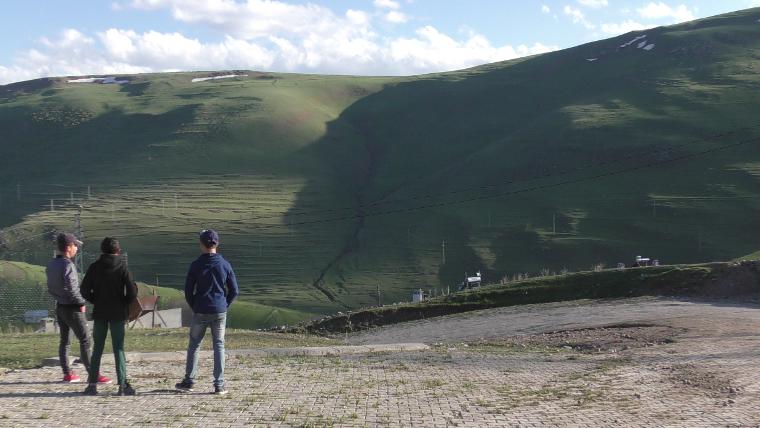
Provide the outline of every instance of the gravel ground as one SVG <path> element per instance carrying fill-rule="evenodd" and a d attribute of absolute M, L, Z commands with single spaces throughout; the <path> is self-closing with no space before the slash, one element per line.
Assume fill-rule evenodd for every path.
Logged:
<path fill-rule="evenodd" d="M 499 309 L 389 327 L 348 337 L 348 342 L 421 341 L 433 345 L 428 351 L 336 356 L 230 356 L 226 374 L 231 394 L 220 398 L 211 394 L 211 360 L 201 360 L 201 388 L 193 393 L 176 393 L 171 387 L 183 375 L 181 362 L 133 362 L 128 367 L 139 395 L 135 397 L 114 397 L 115 386 L 101 387 L 101 397 L 79 396 L 83 386 L 58 384 L 59 370 L 51 368 L 9 372 L 0 377 L 0 426 L 188 426 L 487 426 L 757 426 L 760 422 L 760 381 L 757 333 L 760 329 L 760 310 L 738 302 L 692 302 L 656 299 L 638 299 L 602 302 L 582 302 Z M 111 374 L 113 366 L 105 366 L 106 374 Z"/>

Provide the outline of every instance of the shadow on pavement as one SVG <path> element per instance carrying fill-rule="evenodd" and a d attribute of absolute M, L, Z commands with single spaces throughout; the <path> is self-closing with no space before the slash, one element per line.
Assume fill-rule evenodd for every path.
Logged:
<path fill-rule="evenodd" d="M 0 400 L 7 398 L 40 398 L 44 397 L 49 398 L 72 397 L 84 397 L 80 390 L 75 392 L 28 392 L 6 393 L 0 393 Z"/>
<path fill-rule="evenodd" d="M 0 382 L 0 386 L 23 385 L 50 385 L 54 384 L 67 385 L 71 385 L 68 383 L 64 383 L 60 381 L 35 381 L 27 382 L 19 381 L 17 382 Z M 86 385 L 84 382 L 82 385 Z"/>

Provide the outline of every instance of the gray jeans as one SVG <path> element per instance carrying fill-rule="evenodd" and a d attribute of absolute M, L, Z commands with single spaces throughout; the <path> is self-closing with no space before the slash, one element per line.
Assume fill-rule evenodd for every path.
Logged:
<path fill-rule="evenodd" d="M 214 359 L 214 386 L 224 387 L 224 374 L 225 356 L 224 341 L 226 325 L 226 313 L 212 314 L 202 314 L 194 313 L 191 323 L 189 334 L 189 342 L 187 354 L 185 381 L 193 384 L 196 378 L 198 362 L 198 351 L 206 332 L 206 328 L 210 327 L 213 341 Z"/>
<path fill-rule="evenodd" d="M 80 344 L 80 360 L 88 372 L 90 367 L 91 341 L 89 333 L 87 329 L 87 321 L 84 313 L 80 312 L 78 307 L 56 306 L 56 313 L 60 331 L 59 356 L 60 364 L 65 376 L 71 373 L 71 369 L 69 365 L 70 337 L 70 331 L 73 331 Z"/>

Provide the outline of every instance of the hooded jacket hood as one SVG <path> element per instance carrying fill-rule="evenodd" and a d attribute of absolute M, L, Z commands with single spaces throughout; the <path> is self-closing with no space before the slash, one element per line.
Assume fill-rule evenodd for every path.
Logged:
<path fill-rule="evenodd" d="M 104 271 L 108 272 L 112 272 L 124 269 L 126 268 L 126 261 L 123 255 L 102 254 L 99 259 L 102 267 Z"/>
<path fill-rule="evenodd" d="M 93 319 L 115 321 L 127 320 L 128 306 L 137 296 L 137 288 L 131 274 L 128 270 L 125 257 L 120 255 L 102 254 L 98 260 L 89 266 L 81 287 L 84 298 L 94 304 Z"/>

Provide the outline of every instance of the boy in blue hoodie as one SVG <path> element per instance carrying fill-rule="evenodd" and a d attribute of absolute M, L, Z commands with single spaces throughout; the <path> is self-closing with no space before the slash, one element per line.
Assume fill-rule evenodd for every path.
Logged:
<path fill-rule="evenodd" d="M 200 232 L 200 247 L 202 254 L 190 265 L 185 285 L 185 298 L 193 313 L 189 335 L 185 378 L 175 385 L 178 390 L 193 391 L 197 370 L 199 349 L 207 328 L 211 328 L 213 340 L 214 360 L 214 394 L 222 395 L 227 393 L 224 383 L 224 339 L 226 324 L 226 313 L 229 307 L 238 294 L 238 286 L 232 266 L 217 252 L 220 241 L 216 231 L 210 229 Z"/>

